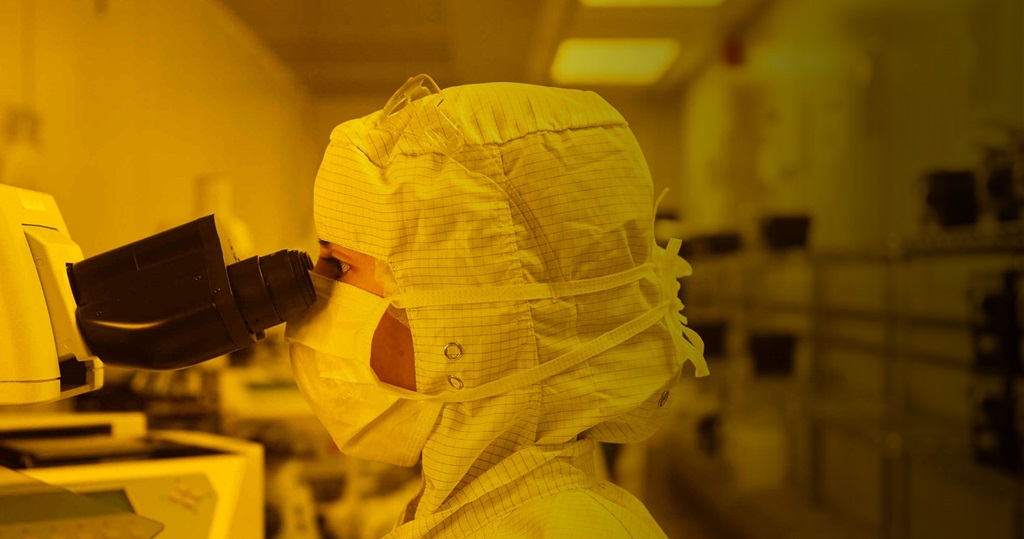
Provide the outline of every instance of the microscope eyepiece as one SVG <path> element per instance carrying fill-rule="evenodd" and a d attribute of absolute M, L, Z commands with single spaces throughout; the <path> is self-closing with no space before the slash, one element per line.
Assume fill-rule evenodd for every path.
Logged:
<path fill-rule="evenodd" d="M 264 331 L 306 311 L 317 299 L 308 271 L 314 268 L 310 257 L 301 251 L 285 250 L 226 265 L 221 239 L 217 234 L 215 218 L 211 215 L 67 266 L 77 307 L 76 318 L 80 332 L 94 354 L 107 364 L 140 369 L 167 370 L 186 367 L 249 346 L 264 336 Z"/>
<path fill-rule="evenodd" d="M 285 321 L 297 314 L 305 311 L 316 299 L 313 288 L 304 286 L 309 279 L 308 273 L 313 267 L 310 257 L 305 253 L 284 250 L 265 256 L 256 256 L 227 266 L 227 273 L 236 302 L 250 332 L 255 334 Z"/>

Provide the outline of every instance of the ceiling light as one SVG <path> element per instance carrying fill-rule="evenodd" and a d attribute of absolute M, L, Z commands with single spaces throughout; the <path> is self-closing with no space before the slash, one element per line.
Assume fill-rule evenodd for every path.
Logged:
<path fill-rule="evenodd" d="M 653 7 L 711 7 L 721 5 L 725 0 L 580 0 L 581 5 L 586 7 L 603 8 L 621 7 L 630 8 Z"/>
<path fill-rule="evenodd" d="M 560 44 L 550 71 L 552 79 L 558 84 L 648 85 L 659 81 L 679 55 L 680 46 L 674 39 L 566 39 Z"/>

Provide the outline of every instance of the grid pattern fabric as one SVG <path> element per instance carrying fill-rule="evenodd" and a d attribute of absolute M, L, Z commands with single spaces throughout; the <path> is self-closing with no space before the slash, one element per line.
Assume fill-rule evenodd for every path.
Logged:
<path fill-rule="evenodd" d="M 380 258 L 389 265 L 401 293 L 454 288 L 564 282 L 612 275 L 650 262 L 655 253 L 652 181 L 640 149 L 622 116 L 595 93 L 508 83 L 454 87 L 414 101 L 393 114 L 376 113 L 336 127 L 316 180 L 314 214 L 319 238 Z M 536 384 L 479 400 L 444 404 L 423 451 L 424 488 L 392 537 L 664 537 L 641 503 L 617 487 L 596 480 L 592 468 L 594 441 L 636 442 L 656 429 L 682 365 L 667 325 L 660 322 L 617 346 Z M 407 314 L 413 338 L 417 391 L 431 395 L 475 387 L 538 366 L 649 311 L 665 298 L 659 285 L 643 280 L 607 291 L 552 299 L 409 307 Z M 445 345 L 457 342 L 464 354 L 454 361 L 444 355 Z"/>

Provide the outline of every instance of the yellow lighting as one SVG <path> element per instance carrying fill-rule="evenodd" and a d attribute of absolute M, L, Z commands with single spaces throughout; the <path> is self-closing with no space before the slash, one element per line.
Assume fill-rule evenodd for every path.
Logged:
<path fill-rule="evenodd" d="M 560 44 L 550 71 L 552 79 L 558 84 L 648 85 L 658 82 L 679 55 L 680 45 L 673 39 L 567 39 Z"/>
<path fill-rule="evenodd" d="M 586 7 L 603 8 L 621 7 L 628 8 L 655 7 L 711 7 L 721 5 L 725 0 L 580 0 L 581 5 Z"/>

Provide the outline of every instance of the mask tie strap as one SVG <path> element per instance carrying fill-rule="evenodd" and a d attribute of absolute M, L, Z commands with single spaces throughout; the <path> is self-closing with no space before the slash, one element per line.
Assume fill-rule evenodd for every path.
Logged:
<path fill-rule="evenodd" d="M 570 368 L 612 348 L 631 338 L 652 326 L 665 317 L 672 304 L 665 302 L 636 318 L 623 324 L 604 334 L 556 358 L 536 366 L 479 386 L 435 395 L 430 395 L 392 386 L 381 386 L 396 397 L 414 400 L 429 400 L 439 403 L 473 401 L 504 393 L 534 384 Z"/>
<path fill-rule="evenodd" d="M 710 373 L 703 355 L 704 343 L 697 333 L 686 326 L 687 318 L 680 312 L 685 308 L 678 296 L 680 287 L 678 279 L 692 274 L 692 268 L 688 262 L 678 255 L 682 240 L 672 238 L 665 249 L 656 246 L 656 269 L 654 277 L 661 287 L 663 300 L 670 305 L 664 318 L 672 337 L 677 352 L 684 362 L 688 360 L 694 365 L 696 377 L 707 377 Z"/>
<path fill-rule="evenodd" d="M 444 402 L 464 402 L 477 400 L 504 393 L 540 382 L 610 349 L 640 333 L 663 318 L 669 305 L 662 304 L 648 312 L 558 357 L 537 366 L 479 386 L 434 396 L 438 400 Z"/>

